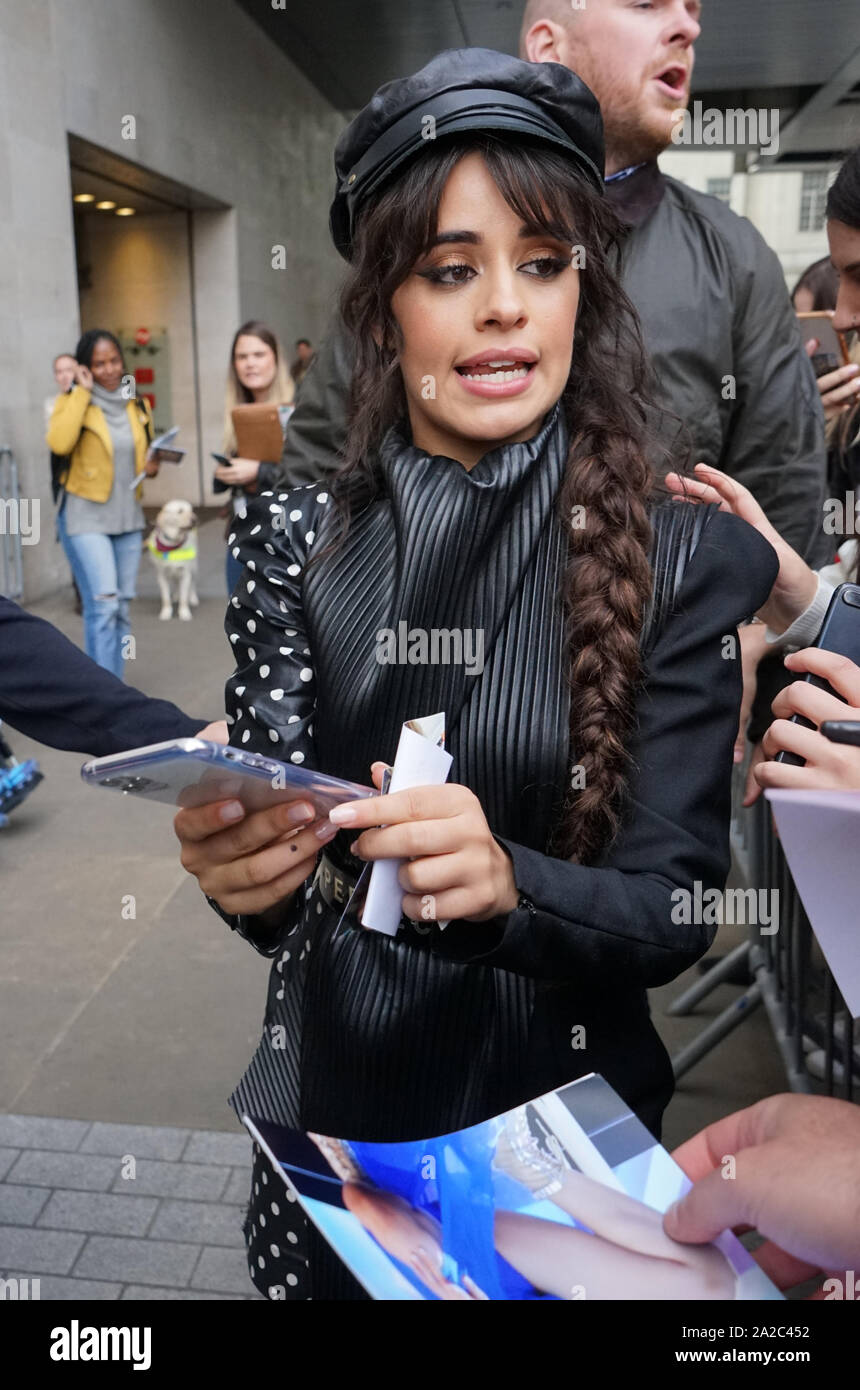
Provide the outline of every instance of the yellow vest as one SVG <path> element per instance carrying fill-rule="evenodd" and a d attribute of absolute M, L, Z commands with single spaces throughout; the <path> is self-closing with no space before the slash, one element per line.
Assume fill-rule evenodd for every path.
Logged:
<path fill-rule="evenodd" d="M 113 486 L 113 442 L 103 411 L 91 401 L 91 393 L 76 383 L 70 392 L 57 396 L 45 441 L 53 453 L 70 457 L 69 468 L 59 477 L 67 492 L 97 502 L 107 502 Z M 142 398 L 129 400 L 126 407 L 131 424 L 135 448 L 135 472 L 142 472 L 149 443 L 144 422 L 152 422 L 148 403 Z M 139 485 L 135 493 L 140 500 L 141 489 Z"/>
<path fill-rule="evenodd" d="M 197 555 L 196 542 L 196 531 L 191 531 L 184 546 L 166 551 L 159 550 L 155 530 L 152 531 L 146 542 L 146 546 L 156 560 L 169 564 L 195 560 Z"/>

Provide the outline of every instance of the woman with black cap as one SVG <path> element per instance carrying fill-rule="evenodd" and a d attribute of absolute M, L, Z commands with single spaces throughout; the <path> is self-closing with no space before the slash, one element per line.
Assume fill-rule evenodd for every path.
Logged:
<path fill-rule="evenodd" d="M 591 1071 L 601 1072 L 656 1133 L 673 1085 L 670 1064 L 649 1018 L 646 988 L 669 981 L 705 951 L 714 931 L 679 911 L 679 902 L 726 881 L 732 751 L 742 688 L 734 627 L 764 602 L 777 568 L 773 549 L 749 527 L 712 509 L 657 504 L 648 450 L 645 368 L 635 315 L 612 270 L 618 229 L 603 198 L 600 108 L 583 82 L 559 64 L 532 65 L 482 49 L 442 54 L 414 77 L 384 86 L 340 140 L 332 224 L 335 243 L 351 264 L 341 308 L 357 344 L 348 455 L 330 495 L 320 484 L 252 503 L 234 541 L 246 570 L 226 618 L 238 665 L 227 691 L 231 743 L 359 781 L 393 757 L 403 721 L 444 709 L 453 764 L 449 783 L 349 804 L 319 823 L 302 803 L 249 815 L 235 802 L 178 814 L 183 861 L 228 923 L 274 960 L 263 1040 L 232 1101 L 237 1112 L 352 1140 L 411 1140 L 473 1124 Z M 277 1192 L 257 1156 L 247 1230 L 253 1280 L 272 1297 L 355 1297 L 316 1236 Z M 404 915 L 395 938 L 364 929 L 344 903 L 364 863 L 400 857 Z M 420 635 L 442 630 L 482 635 L 482 670 L 385 656 L 379 639 L 403 622 Z"/>

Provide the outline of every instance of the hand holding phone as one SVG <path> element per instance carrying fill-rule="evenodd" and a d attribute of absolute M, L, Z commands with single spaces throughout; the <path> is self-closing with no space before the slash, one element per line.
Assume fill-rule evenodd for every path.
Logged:
<path fill-rule="evenodd" d="M 810 349 L 811 358 L 816 377 L 820 377 L 832 372 L 838 368 L 849 365 L 850 359 L 846 340 L 842 333 L 834 329 L 832 320 L 834 316 L 832 311 L 811 312 L 797 313 L 803 344 L 815 344 Z"/>
<path fill-rule="evenodd" d="M 219 478 L 216 473 L 213 477 L 212 488 L 215 493 L 221 493 L 231 491 L 231 485 Z M 220 453 L 212 452 L 211 456 L 220 467 L 230 467 L 231 461 L 229 458 Z"/>
<path fill-rule="evenodd" d="M 835 590 L 814 648 L 844 657 L 860 666 L 860 584 L 842 584 Z M 842 695 L 822 676 L 808 672 L 803 678 L 804 682 L 826 692 L 843 703 L 847 703 Z M 777 754 L 775 761 L 794 766 L 803 766 L 806 760 L 798 754 L 783 750 Z M 816 729 L 817 725 L 802 715 L 794 714 L 789 721 L 809 729 Z"/>
<path fill-rule="evenodd" d="M 184 868 L 197 878 L 202 891 L 226 913 L 268 918 L 274 930 L 289 900 L 314 871 L 320 849 L 334 837 L 338 828 L 325 819 L 315 819 L 310 802 L 290 802 L 249 813 L 235 800 L 181 810 L 174 819 L 174 829 L 182 847 L 181 860 Z"/>

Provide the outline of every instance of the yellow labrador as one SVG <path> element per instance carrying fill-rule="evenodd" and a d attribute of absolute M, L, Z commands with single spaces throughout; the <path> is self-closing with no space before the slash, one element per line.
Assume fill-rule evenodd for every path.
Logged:
<path fill-rule="evenodd" d="M 182 499 L 173 499 L 164 505 L 157 515 L 154 527 L 147 540 L 146 546 L 155 569 L 161 597 L 160 620 L 170 620 L 173 615 L 173 596 L 175 595 L 180 620 L 188 621 L 192 619 L 191 606 L 197 606 L 199 601 L 196 590 L 197 554 L 197 518 L 190 503 Z"/>

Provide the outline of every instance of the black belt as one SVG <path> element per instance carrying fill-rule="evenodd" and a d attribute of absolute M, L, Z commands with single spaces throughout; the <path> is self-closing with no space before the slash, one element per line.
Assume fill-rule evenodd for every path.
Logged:
<path fill-rule="evenodd" d="M 329 907 L 342 914 L 358 882 L 358 878 L 337 866 L 324 850 L 321 855 L 314 880 L 314 884 Z M 350 907 L 350 913 L 354 912 L 356 908 Z"/>

